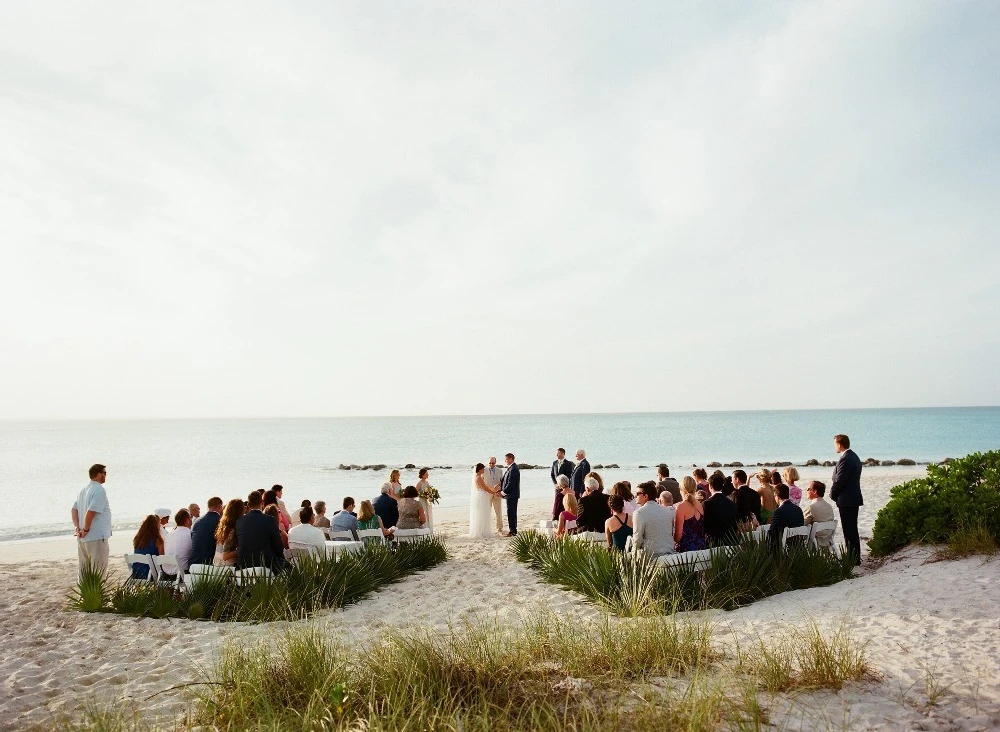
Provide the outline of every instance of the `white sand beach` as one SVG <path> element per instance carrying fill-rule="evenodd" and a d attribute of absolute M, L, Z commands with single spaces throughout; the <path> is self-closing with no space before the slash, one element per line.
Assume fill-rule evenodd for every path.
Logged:
<path fill-rule="evenodd" d="M 844 624 L 866 643 L 869 657 L 882 680 L 848 684 L 842 691 L 779 696 L 767 702 L 773 724 L 788 729 L 979 730 L 1000 729 L 1000 564 L 995 557 L 936 562 L 928 548 L 910 548 L 880 564 L 867 561 L 855 579 L 830 587 L 786 593 L 731 612 L 714 611 L 705 615 L 718 626 L 718 646 L 724 650 L 734 637 L 768 632 L 814 619 L 825 630 Z M 287 623 L 255 625 L 126 618 L 103 614 L 90 615 L 62 609 L 76 573 L 75 541 L 67 539 L 4 544 L 0 561 L 0 636 L 5 650 L 0 665 L 0 730 L 24 729 L 76 711 L 86 703 L 105 704 L 123 699 L 168 723 L 185 712 L 185 685 L 198 679 L 198 668 L 211 665 L 223 640 L 279 632 Z M 493 616 L 512 623 L 523 613 L 543 609 L 586 624 L 601 611 L 581 596 L 538 581 L 532 572 L 509 556 L 506 539 L 474 541 L 463 536 L 468 521 L 465 508 L 436 511 L 436 530 L 446 541 L 452 558 L 441 566 L 409 578 L 345 609 L 322 613 L 307 622 L 321 623 L 331 635 L 362 643 L 382 627 L 424 626 L 439 630 Z M 869 536 L 875 514 L 900 476 L 872 473 L 862 482 L 868 504 L 861 514 L 862 538 Z M 519 514 L 528 529 L 548 511 L 548 500 L 524 502 Z M 115 535 L 111 554 L 119 556 L 128 548 L 130 536 Z"/>

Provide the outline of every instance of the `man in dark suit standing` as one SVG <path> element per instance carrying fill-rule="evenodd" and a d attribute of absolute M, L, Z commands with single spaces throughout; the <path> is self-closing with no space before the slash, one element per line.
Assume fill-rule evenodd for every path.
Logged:
<path fill-rule="evenodd" d="M 553 521 L 558 521 L 558 518 L 563 509 L 563 496 L 561 488 L 557 483 L 558 475 L 564 475 L 571 480 L 575 464 L 571 461 L 565 459 L 565 449 L 561 447 L 556 450 L 556 460 L 554 461 L 550 472 L 555 491 L 555 496 L 552 511 Z"/>
<path fill-rule="evenodd" d="M 205 564 L 209 565 L 213 563 L 216 547 L 215 533 L 219 524 L 224 503 L 220 497 L 211 497 L 208 502 L 206 514 L 196 522 L 191 530 L 191 537 L 192 547 L 190 557 L 190 564 Z"/>
<path fill-rule="evenodd" d="M 841 456 L 834 470 L 830 493 L 830 498 L 837 504 L 841 520 L 841 525 L 847 550 L 854 553 L 856 564 L 860 565 L 861 548 L 858 527 L 858 518 L 859 508 L 864 504 L 860 483 L 863 462 L 850 447 L 849 437 L 843 434 L 839 434 L 834 437 L 835 451 Z"/>
<path fill-rule="evenodd" d="M 255 491 L 249 495 L 247 503 L 248 513 L 237 520 L 235 529 L 237 540 L 237 556 L 236 567 L 241 568 L 257 566 L 267 567 L 274 572 L 280 572 L 285 566 L 284 551 L 277 520 L 263 513 L 263 495 Z"/>
<path fill-rule="evenodd" d="M 577 449 L 576 454 L 577 465 L 572 469 L 571 482 L 576 499 L 580 500 L 585 490 L 584 480 L 591 471 L 590 465 L 586 458 L 584 449 Z"/>
<path fill-rule="evenodd" d="M 709 477 L 710 496 L 703 502 L 704 514 L 704 531 L 710 547 L 727 545 L 732 546 L 738 544 L 738 525 L 736 504 L 722 493 L 724 480 L 722 476 L 714 474 Z"/>
<path fill-rule="evenodd" d="M 507 502 L 508 532 L 504 535 L 509 538 L 517 535 L 517 505 L 520 493 L 519 468 L 515 461 L 515 456 L 509 452 L 505 456 L 505 463 L 507 467 L 501 482 L 501 491 Z"/>

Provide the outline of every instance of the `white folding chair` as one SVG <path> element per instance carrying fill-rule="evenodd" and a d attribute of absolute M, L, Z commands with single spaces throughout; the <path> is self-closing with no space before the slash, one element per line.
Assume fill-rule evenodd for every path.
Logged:
<path fill-rule="evenodd" d="M 151 559 L 157 572 L 157 576 L 156 583 L 162 586 L 180 590 L 182 583 L 182 573 L 179 568 L 177 559 L 175 555 L 152 555 Z"/>
<path fill-rule="evenodd" d="M 837 519 L 825 522 L 812 523 L 813 530 L 809 541 L 814 547 L 819 548 L 818 541 L 818 535 L 822 532 L 829 531 L 829 547 L 839 559 L 841 552 L 839 547 L 834 540 L 836 534 L 837 524 Z"/>
<path fill-rule="evenodd" d="M 588 542 L 605 544 L 607 540 L 604 532 L 586 531 L 588 532 L 582 532 L 572 535 L 576 540 Z"/>
<path fill-rule="evenodd" d="M 307 543 L 290 541 L 289 546 L 289 553 L 291 561 L 294 562 L 301 557 L 320 557 L 321 553 L 320 549 L 317 545 Z"/>
<path fill-rule="evenodd" d="M 144 565 L 148 567 L 148 571 L 146 579 L 139 579 L 136 581 L 144 581 L 155 582 L 157 579 L 157 571 L 150 555 L 144 554 L 124 554 L 124 560 L 129 578 L 133 578 L 134 564 Z"/>
<path fill-rule="evenodd" d="M 558 525 L 557 522 L 549 520 L 541 520 L 539 523 L 539 533 L 546 534 L 551 537 L 555 536 Z"/>
<path fill-rule="evenodd" d="M 335 541 L 341 540 L 342 541 L 354 541 L 354 535 L 350 530 L 340 531 L 335 531 L 331 530 L 328 535 L 330 540 Z"/>
<path fill-rule="evenodd" d="M 577 520 L 567 520 L 565 524 L 565 531 L 568 532 L 577 528 Z"/>
<path fill-rule="evenodd" d="M 761 526 L 748 533 L 750 534 L 752 538 L 758 542 L 761 542 L 767 539 L 769 532 L 769 525 L 764 525 L 766 526 Z"/>
<path fill-rule="evenodd" d="M 398 529 L 393 533 L 398 542 L 404 543 L 414 541 L 426 537 L 430 537 L 433 531 L 429 528 L 420 528 L 418 529 Z"/>
<path fill-rule="evenodd" d="M 262 578 L 271 577 L 273 574 L 269 568 L 260 566 L 235 569 L 235 580 L 237 586 L 242 586 L 253 582 Z"/>
<path fill-rule="evenodd" d="M 344 554 L 349 553 L 362 551 L 364 547 L 364 542 L 360 541 L 326 541 L 326 550 L 327 554 L 334 557 L 335 559 Z"/>
<path fill-rule="evenodd" d="M 665 567 L 677 567 L 681 566 L 689 568 L 695 571 L 702 571 L 710 566 L 711 562 L 711 554 L 712 550 L 707 549 L 663 555 L 656 560 Z"/>
<path fill-rule="evenodd" d="M 781 541 L 782 550 L 785 550 L 788 539 L 792 537 L 803 537 L 803 543 L 807 544 L 812 540 L 813 525 L 805 525 L 801 527 L 791 528 L 786 527 L 783 531 Z"/>
<path fill-rule="evenodd" d="M 358 531 L 359 538 L 364 544 L 372 543 L 383 544 L 386 540 L 381 528 L 375 529 L 366 529 Z M 376 541 L 368 541 L 370 540 L 378 540 Z"/>
<path fill-rule="evenodd" d="M 188 591 L 192 590 L 203 580 L 225 577 L 232 578 L 234 575 L 234 567 L 228 566 L 219 566 L 200 564 L 192 564 L 184 577 L 184 585 Z"/>

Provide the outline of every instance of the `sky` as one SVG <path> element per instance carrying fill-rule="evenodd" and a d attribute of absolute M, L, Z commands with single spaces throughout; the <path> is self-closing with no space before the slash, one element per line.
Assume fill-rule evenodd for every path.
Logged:
<path fill-rule="evenodd" d="M 73 3 L 0 3 L 0 400 L 0 420 L 604 412 L 1000 405 L 1000 3 L 909 0 L 810 2 L 271 2 Z"/>

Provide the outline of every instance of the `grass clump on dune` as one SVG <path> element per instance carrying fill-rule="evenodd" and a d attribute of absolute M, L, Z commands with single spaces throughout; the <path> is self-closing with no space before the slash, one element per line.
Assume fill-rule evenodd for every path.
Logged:
<path fill-rule="evenodd" d="M 682 611 L 714 608 L 733 609 L 784 591 L 829 585 L 851 577 L 854 566 L 847 557 L 838 558 L 825 550 L 803 545 L 789 546 L 786 551 L 775 552 L 768 542 L 745 537 L 735 551 L 713 553 L 711 566 L 701 573 L 683 565 L 667 568 L 642 552 L 631 555 L 606 550 L 602 545 L 568 539 L 557 539 L 532 532 L 524 532 L 516 536 L 510 549 L 515 558 L 536 570 L 546 581 L 583 594 L 614 614 L 629 617 L 640 617 Z"/>
<path fill-rule="evenodd" d="M 341 607 L 359 601 L 379 588 L 398 581 L 409 574 L 434 567 L 447 559 L 447 551 L 439 539 L 431 537 L 393 547 L 382 545 L 366 546 L 363 551 L 336 557 L 302 557 L 285 572 L 238 586 L 230 575 L 204 579 L 187 592 L 179 595 L 172 587 L 128 579 L 115 586 L 108 573 L 84 571 L 76 587 L 70 591 L 69 608 L 91 612 L 112 612 L 125 615 L 157 618 L 176 617 L 198 620 L 263 622 L 300 619 L 318 610 Z"/>

